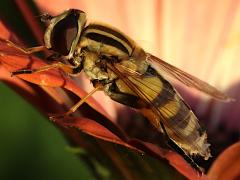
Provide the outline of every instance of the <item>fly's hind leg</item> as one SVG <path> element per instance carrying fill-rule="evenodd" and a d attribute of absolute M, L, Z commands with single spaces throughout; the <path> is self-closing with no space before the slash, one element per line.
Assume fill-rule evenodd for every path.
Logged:
<path fill-rule="evenodd" d="M 66 113 L 53 115 L 50 116 L 51 119 L 64 117 L 68 116 L 73 113 L 85 102 L 86 102 L 86 100 L 96 92 L 97 92 L 97 91 L 102 89 L 102 86 L 98 86 L 89 93 L 78 102 L 67 111 Z"/>

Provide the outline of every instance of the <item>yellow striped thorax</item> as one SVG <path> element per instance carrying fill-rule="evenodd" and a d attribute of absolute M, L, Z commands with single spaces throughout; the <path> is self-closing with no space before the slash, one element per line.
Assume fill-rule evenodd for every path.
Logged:
<path fill-rule="evenodd" d="M 106 25 L 94 23 L 90 24 L 84 29 L 80 43 L 81 48 L 82 47 L 86 47 L 91 51 L 104 54 L 106 55 L 110 55 L 122 58 L 130 57 L 133 51 L 135 45 L 131 39 L 121 33 L 117 30 Z"/>
<path fill-rule="evenodd" d="M 129 67 L 134 71 L 144 74 L 147 68 L 148 64 L 146 61 L 146 55 L 144 50 L 139 46 L 129 37 L 117 29 L 108 25 L 101 23 L 92 23 L 85 27 L 82 33 L 79 45 L 81 49 L 87 48 L 88 51 L 93 52 L 101 56 L 102 55 L 109 57 L 114 57 L 118 59 L 125 67 Z"/>

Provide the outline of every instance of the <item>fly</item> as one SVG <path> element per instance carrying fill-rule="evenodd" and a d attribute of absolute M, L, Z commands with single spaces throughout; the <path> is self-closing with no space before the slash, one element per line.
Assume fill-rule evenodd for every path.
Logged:
<path fill-rule="evenodd" d="M 44 14 L 43 19 L 48 22 L 48 26 L 45 32 L 44 39 L 44 45 L 27 49 L 24 49 L 11 42 L 8 42 L 10 46 L 17 48 L 27 54 L 29 54 L 47 49 L 54 51 L 56 56 L 52 55 L 52 57 L 58 57 L 57 62 L 37 69 L 29 69 L 19 70 L 12 73 L 13 75 L 24 74 L 28 74 L 40 72 L 55 68 L 61 69 L 71 75 L 76 75 L 83 70 L 87 75 L 95 88 L 86 97 L 82 99 L 63 115 L 69 115 L 75 111 L 90 96 L 98 90 L 103 90 L 111 99 L 127 106 L 133 107 L 138 110 L 150 121 L 153 126 L 165 135 L 169 145 L 182 154 L 186 160 L 196 167 L 198 167 L 191 158 L 192 155 L 200 155 L 206 160 L 211 156 L 206 132 L 202 130 L 196 117 L 189 106 L 181 97 L 174 87 L 165 78 L 162 74 L 162 71 L 177 79 L 184 84 L 197 89 L 219 100 L 226 101 L 230 101 L 230 98 L 207 83 L 181 70 L 150 54 L 146 52 L 135 42 L 129 37 L 114 27 L 99 23 L 91 23 L 86 26 L 86 14 L 82 10 L 70 9 L 54 17 Z M 152 63 L 157 64 L 158 70 L 152 67 Z"/>

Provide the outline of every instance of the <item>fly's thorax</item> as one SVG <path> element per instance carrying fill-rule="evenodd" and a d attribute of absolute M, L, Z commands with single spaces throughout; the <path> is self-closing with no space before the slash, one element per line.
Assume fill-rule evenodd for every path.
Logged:
<path fill-rule="evenodd" d="M 96 66 L 96 62 L 97 63 L 99 59 L 97 54 L 95 53 L 89 52 L 85 52 L 84 55 L 83 65 L 83 69 L 86 74 L 91 80 L 95 80 L 95 79 L 99 80 L 108 79 L 108 74 L 100 69 L 100 68 Z"/>
<path fill-rule="evenodd" d="M 81 36 L 80 45 L 81 49 L 86 49 L 86 51 L 92 52 L 97 54 L 101 56 L 111 57 L 115 57 L 119 61 L 120 65 L 124 66 L 125 68 L 129 69 L 134 72 L 134 71 L 140 74 L 144 74 L 148 68 L 148 64 L 146 60 L 146 54 L 144 50 L 139 46 L 130 38 L 126 35 L 118 30 L 110 26 L 97 23 L 92 23 L 85 28 Z"/>
<path fill-rule="evenodd" d="M 82 66 L 82 61 L 83 55 L 82 50 L 78 45 L 75 49 L 74 53 L 71 59 L 67 59 L 73 66 L 77 67 Z"/>
<path fill-rule="evenodd" d="M 84 36 L 81 40 L 80 45 L 82 48 L 87 48 L 88 50 L 89 51 L 94 52 L 98 54 L 106 55 L 111 56 L 115 56 L 120 58 L 124 58 L 129 57 L 128 54 L 127 54 L 121 50 L 120 51 L 117 47 L 108 45 L 103 42 L 98 42 L 89 38 L 85 37 Z"/>
<path fill-rule="evenodd" d="M 136 59 L 135 57 L 129 57 L 131 58 L 121 60 L 119 63 L 123 68 L 127 69 L 131 72 L 136 73 L 140 75 L 144 75 L 146 72 L 149 66 L 148 62 L 145 60 Z"/>
<path fill-rule="evenodd" d="M 146 61 L 147 57 L 147 55 L 143 48 L 138 45 L 137 46 L 136 42 L 133 50 L 131 56 L 132 57 L 138 60 L 139 61 Z"/>
<path fill-rule="evenodd" d="M 91 80 L 100 80 L 98 81 L 105 80 L 109 80 L 109 81 L 117 78 L 116 74 L 111 71 L 112 70 L 107 69 L 106 64 L 107 63 L 106 61 L 101 59 L 98 54 L 93 52 L 85 51 L 83 57 L 83 69 L 84 71 Z"/>
<path fill-rule="evenodd" d="M 91 23 L 83 31 L 80 44 L 81 44 L 81 47 L 85 47 L 90 51 L 96 52 L 105 55 L 118 57 L 120 59 L 124 58 L 129 57 L 131 56 L 135 47 L 135 42 L 130 38 L 128 36 L 121 32 L 117 29 L 108 25 L 100 23 Z"/>

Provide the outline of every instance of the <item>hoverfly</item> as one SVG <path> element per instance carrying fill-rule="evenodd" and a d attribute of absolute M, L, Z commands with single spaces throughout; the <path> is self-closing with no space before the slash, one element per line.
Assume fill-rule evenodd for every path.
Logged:
<path fill-rule="evenodd" d="M 54 17 L 45 14 L 42 18 L 49 23 L 44 36 L 44 46 L 40 46 L 27 49 L 19 47 L 11 42 L 9 44 L 28 54 L 48 49 L 53 51 L 58 59 L 58 62 L 38 69 L 31 69 L 19 70 L 12 73 L 13 75 L 24 74 L 29 74 L 44 71 L 54 68 L 59 68 L 71 75 L 75 75 L 79 73 L 83 70 L 87 75 L 95 88 L 84 98 L 75 105 L 64 115 L 68 115 L 72 113 L 91 95 L 98 90 L 102 90 L 115 101 L 139 110 L 156 128 L 166 136 L 171 143 L 186 155 L 191 161 L 191 155 L 200 155 L 206 160 L 211 156 L 206 132 L 201 129 L 197 118 L 187 104 L 181 97 L 175 89 L 163 76 L 161 72 L 165 72 L 186 85 L 197 89 L 208 94 L 213 97 L 220 100 L 226 101 L 231 100 L 227 96 L 208 84 L 146 52 L 130 38 L 118 30 L 105 24 L 97 23 L 91 23 L 86 26 L 86 13 L 80 10 L 70 9 Z M 160 71 L 155 70 L 150 63 L 157 63 Z"/>

